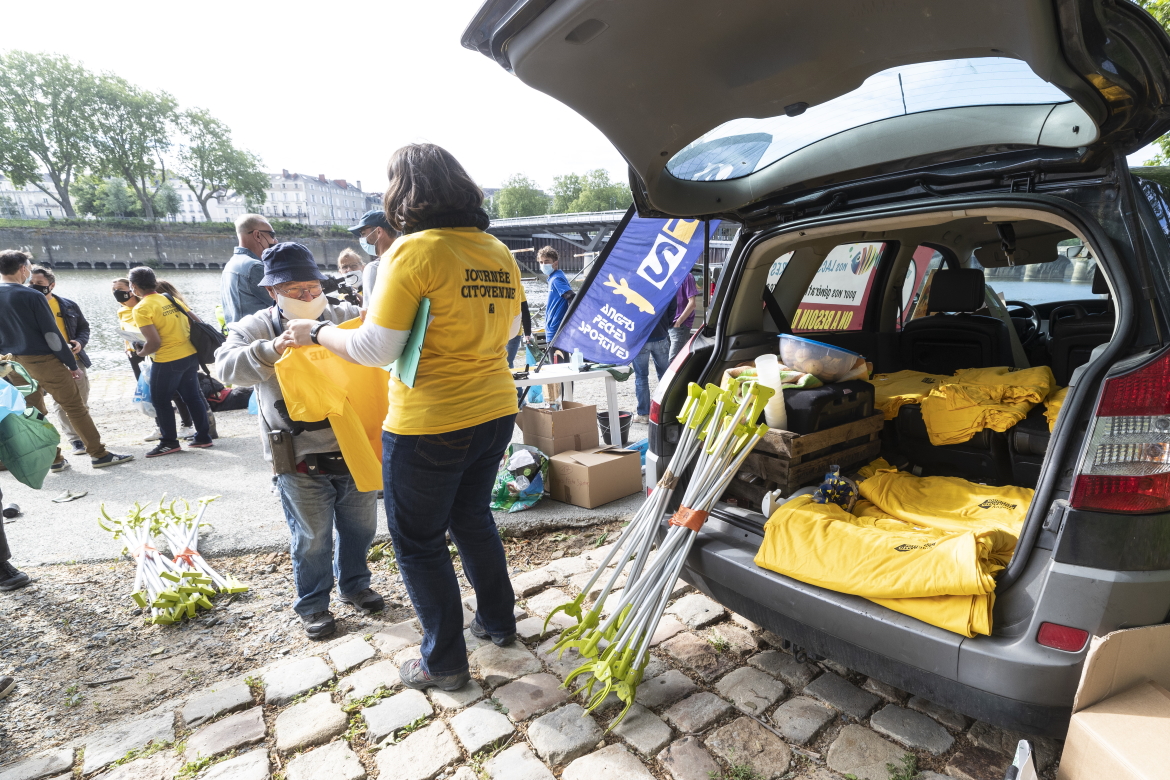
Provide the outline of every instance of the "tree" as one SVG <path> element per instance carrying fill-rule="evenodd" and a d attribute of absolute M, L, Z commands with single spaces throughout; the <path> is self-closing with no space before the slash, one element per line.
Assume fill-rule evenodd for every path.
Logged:
<path fill-rule="evenodd" d="M 74 175 L 82 170 L 92 157 L 96 78 L 88 70 L 62 56 L 13 51 L 0 56 L 0 167 L 18 188 L 30 182 L 57 203 L 68 218 L 76 215 L 70 196 L 70 188 Z M 47 186 L 43 178 L 46 172 L 51 186 Z"/>
<path fill-rule="evenodd" d="M 570 208 L 570 212 L 593 212 L 611 210 L 625 210 L 632 202 L 632 196 L 627 185 L 611 182 L 607 171 L 599 168 L 588 172 L 581 177 L 581 192 Z"/>
<path fill-rule="evenodd" d="M 208 202 L 231 191 L 243 196 L 248 204 L 264 204 L 269 179 L 263 171 L 260 158 L 249 152 L 237 149 L 232 143 L 230 129 L 203 109 L 190 109 L 180 116 L 179 125 L 186 137 L 186 143 L 180 148 L 177 175 L 195 195 L 207 220 L 211 220 Z"/>
<path fill-rule="evenodd" d="M 507 218 L 542 215 L 549 213 L 549 197 L 536 187 L 536 183 L 522 174 L 515 174 L 505 181 L 503 186 L 493 200 L 499 218 Z"/>
<path fill-rule="evenodd" d="M 576 210 L 572 206 L 581 195 L 584 183 L 583 179 L 580 175 L 571 173 L 567 175 L 555 177 L 553 181 L 552 193 L 553 197 L 552 208 L 552 213 L 571 213 Z"/>
<path fill-rule="evenodd" d="M 181 208 L 181 200 L 179 195 L 174 189 L 169 182 L 166 182 L 157 189 L 152 199 L 152 205 L 154 213 L 159 216 L 169 217 L 178 213 Z"/>
<path fill-rule="evenodd" d="M 170 145 L 169 130 L 175 119 L 175 100 L 167 92 L 156 94 L 139 88 L 116 76 L 106 75 L 99 80 L 97 90 L 99 107 L 94 121 L 98 132 L 94 142 L 98 169 L 107 175 L 123 177 L 136 196 L 147 219 L 155 220 L 153 197 L 166 181 L 165 155 Z"/>
<path fill-rule="evenodd" d="M 15 200 L 9 196 L 0 196 L 0 218 L 19 218 L 21 214 L 19 206 Z"/>

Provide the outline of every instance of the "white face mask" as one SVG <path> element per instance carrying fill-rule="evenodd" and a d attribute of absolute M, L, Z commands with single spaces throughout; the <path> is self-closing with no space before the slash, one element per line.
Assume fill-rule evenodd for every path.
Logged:
<path fill-rule="evenodd" d="M 328 302 L 327 297 L 323 294 L 309 301 L 277 295 L 277 304 L 281 311 L 290 319 L 307 319 L 316 320 L 323 312 Z"/>
<path fill-rule="evenodd" d="M 547 276 L 551 275 L 555 271 L 554 267 L 550 264 L 540 264 L 540 269 L 543 274 Z"/>
<path fill-rule="evenodd" d="M 373 256 L 377 256 L 378 254 L 376 250 L 375 245 L 370 243 L 364 237 L 359 239 L 359 244 L 363 250 L 369 255 Z M 373 231 L 370 232 L 369 236 L 373 236 Z"/>

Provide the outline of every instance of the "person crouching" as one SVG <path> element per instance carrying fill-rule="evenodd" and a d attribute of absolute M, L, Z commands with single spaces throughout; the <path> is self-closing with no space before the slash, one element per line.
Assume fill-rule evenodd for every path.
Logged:
<path fill-rule="evenodd" d="M 327 421 L 316 423 L 293 422 L 288 416 L 274 365 L 293 341 L 283 334 L 290 319 L 310 319 L 338 324 L 360 315 L 359 308 L 346 302 L 332 303 L 323 293 L 321 281 L 325 279 L 309 249 L 299 243 L 282 242 L 262 252 L 265 274 L 260 282 L 276 304 L 229 324 L 226 342 L 216 353 L 216 371 L 224 383 L 256 388 L 264 458 L 274 463 L 274 478 L 290 530 L 290 551 L 297 594 L 293 607 L 310 639 L 321 639 L 336 633 L 336 624 L 328 605 L 336 576 L 340 600 L 362 612 L 377 612 L 384 608 L 384 598 L 370 588 L 371 574 L 365 559 L 376 532 L 376 491 L 360 492 L 342 457 L 340 446 Z"/>

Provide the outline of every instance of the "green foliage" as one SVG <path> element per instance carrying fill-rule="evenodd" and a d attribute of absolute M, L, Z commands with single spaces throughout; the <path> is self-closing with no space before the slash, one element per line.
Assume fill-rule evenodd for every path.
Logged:
<path fill-rule="evenodd" d="M 181 753 L 185 746 L 184 743 L 175 743 L 171 741 L 152 741 L 142 748 L 130 750 L 123 756 L 114 762 L 111 766 L 120 766 L 134 760 L 151 756 L 155 754 L 174 747 L 176 751 Z"/>
<path fill-rule="evenodd" d="M 57 203 L 69 217 L 76 216 L 70 195 L 71 180 L 92 160 L 97 78 L 86 69 L 63 56 L 11 51 L 0 56 L 0 167 L 18 187 L 31 183 Z M 47 186 L 41 177 L 47 171 L 50 180 Z"/>
<path fill-rule="evenodd" d="M 917 780 L 920 776 L 917 764 L 918 760 L 916 755 L 910 754 L 905 754 L 902 758 L 902 767 L 900 768 L 890 762 L 886 764 L 889 780 Z"/>
<path fill-rule="evenodd" d="M 181 148 L 177 173 L 199 201 L 206 219 L 211 219 L 207 203 L 219 194 L 233 192 L 243 196 L 248 204 L 264 204 L 269 179 L 263 171 L 260 158 L 252 153 L 238 149 L 233 145 L 230 130 L 225 124 L 211 116 L 207 110 L 195 108 L 180 114 L 178 124 L 185 136 L 185 143 Z"/>
<path fill-rule="evenodd" d="M 8 196 L 0 196 L 0 218 L 18 218 L 20 214 L 19 206 L 15 200 Z"/>
<path fill-rule="evenodd" d="M 229 756 L 225 756 L 218 759 L 207 757 L 203 757 L 186 763 L 175 776 L 175 780 L 188 780 L 195 777 L 202 771 L 218 761 Z"/>
<path fill-rule="evenodd" d="M 1134 0 L 1138 6 L 1147 11 L 1165 29 L 1170 30 L 1170 0 Z M 1170 135 L 1163 135 L 1154 142 L 1160 150 L 1155 156 L 1145 162 L 1145 166 L 1165 166 L 1170 165 Z"/>
<path fill-rule="evenodd" d="M 549 198 L 537 186 L 535 182 L 522 174 L 515 174 L 507 179 L 502 187 L 492 200 L 498 218 L 510 218 L 543 215 L 549 213 Z"/>
<path fill-rule="evenodd" d="M 171 144 L 169 131 L 176 118 L 176 100 L 166 92 L 154 93 L 140 88 L 117 76 L 105 75 L 99 79 L 96 92 L 98 103 L 94 124 L 97 131 L 94 141 L 96 168 L 100 173 L 124 178 L 137 197 L 146 219 L 156 219 L 153 197 L 166 180 L 165 156 Z"/>
<path fill-rule="evenodd" d="M 418 719 L 392 733 L 389 738 L 385 740 L 386 744 L 396 744 L 401 741 L 409 734 L 417 730 L 427 723 L 429 716 L 420 716 Z"/>
<path fill-rule="evenodd" d="M 730 648 L 730 644 L 726 638 L 718 634 L 716 634 L 709 638 L 708 641 L 719 653 L 726 653 Z"/>
<path fill-rule="evenodd" d="M 607 171 L 603 169 L 594 169 L 582 175 L 570 174 L 554 179 L 553 196 L 553 213 L 574 213 L 626 209 L 632 202 L 632 197 L 626 184 L 612 182 Z"/>
<path fill-rule="evenodd" d="M 728 769 L 721 772 L 715 771 L 711 771 L 708 773 L 711 780 L 764 780 L 764 777 L 747 764 L 741 764 L 737 763 L 731 765 Z"/>
<path fill-rule="evenodd" d="M 152 200 L 154 212 L 158 216 L 172 216 L 178 213 L 181 208 L 181 200 L 179 195 L 168 182 L 164 182 L 157 190 L 154 194 Z"/>
<path fill-rule="evenodd" d="M 380 686 L 372 694 L 342 705 L 342 710 L 347 714 L 352 714 L 372 705 L 382 699 L 392 695 L 393 691 Z"/>

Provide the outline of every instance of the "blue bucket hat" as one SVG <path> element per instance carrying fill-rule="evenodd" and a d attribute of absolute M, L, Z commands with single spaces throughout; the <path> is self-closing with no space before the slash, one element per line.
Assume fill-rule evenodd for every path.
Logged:
<path fill-rule="evenodd" d="M 288 282 L 323 281 L 327 278 L 319 269 L 315 259 L 310 250 L 304 245 L 294 242 L 281 242 L 265 250 L 261 257 L 266 275 L 259 281 L 260 286 L 269 287 Z"/>

